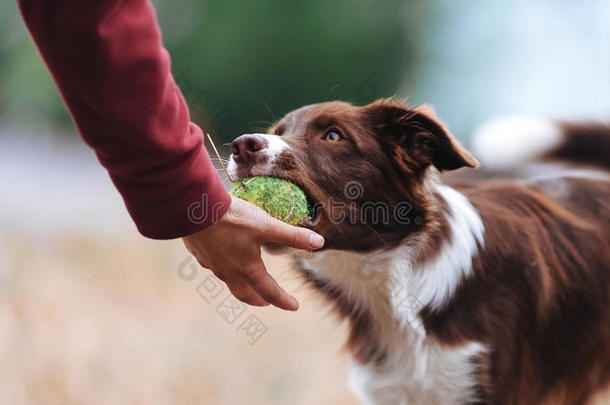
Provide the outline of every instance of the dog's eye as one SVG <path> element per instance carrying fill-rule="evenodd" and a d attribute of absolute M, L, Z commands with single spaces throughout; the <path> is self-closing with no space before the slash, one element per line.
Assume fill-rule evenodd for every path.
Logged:
<path fill-rule="evenodd" d="M 338 132 L 334 131 L 330 130 L 332 131 L 327 132 L 323 139 L 326 141 L 333 142 L 337 142 L 342 140 L 343 138 Z"/>

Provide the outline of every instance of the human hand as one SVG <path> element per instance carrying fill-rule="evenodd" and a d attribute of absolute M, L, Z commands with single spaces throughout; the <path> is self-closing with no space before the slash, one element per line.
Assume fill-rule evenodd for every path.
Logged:
<path fill-rule="evenodd" d="M 197 233 L 182 238 L 186 247 L 203 267 L 209 268 L 218 278 L 225 282 L 233 295 L 244 303 L 257 306 L 264 306 L 271 304 L 279 308 L 293 311 L 298 309 L 298 301 L 281 288 L 266 269 L 261 258 L 261 244 L 277 244 L 305 250 L 320 249 L 324 244 L 323 237 L 308 229 L 289 225 L 270 216 L 257 206 L 233 196 L 232 201 L 227 211 L 217 223 Z"/>

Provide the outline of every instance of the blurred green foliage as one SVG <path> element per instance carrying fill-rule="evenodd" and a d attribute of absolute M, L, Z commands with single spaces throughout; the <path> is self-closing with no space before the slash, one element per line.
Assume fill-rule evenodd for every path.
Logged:
<path fill-rule="evenodd" d="M 0 2 L 0 120 L 6 120 L 15 125 L 31 125 L 37 127 L 49 125 L 54 125 L 62 127 L 71 125 L 70 117 L 62 103 L 58 92 L 50 76 L 35 47 L 26 32 L 17 10 L 17 6 L 14 0 Z"/>
<path fill-rule="evenodd" d="M 309 1 L 261 0 L 255 2 L 210 0 L 156 0 L 155 4 L 166 44 L 172 56 L 172 70 L 190 105 L 194 120 L 225 143 L 242 132 L 259 131 L 287 112 L 302 105 L 340 98 L 359 104 L 396 93 L 408 62 L 409 47 L 402 17 L 404 0 L 339 0 L 331 2 Z M 15 3 L 11 0 L 0 5 L 0 116 L 10 116 L 11 121 L 29 121 L 34 111 L 36 117 L 58 126 L 70 126 L 70 120 L 44 66 L 18 18 Z"/>
<path fill-rule="evenodd" d="M 197 26 L 179 41 L 168 44 L 173 58 L 173 71 L 192 108 L 200 110 L 208 125 L 223 139 L 229 139 L 240 133 L 265 128 L 268 124 L 288 111 L 303 105 L 333 99 L 339 99 L 362 103 L 396 92 L 404 61 L 404 35 L 399 17 L 401 1 L 343 0 L 326 3 L 277 0 L 263 0 L 255 2 L 232 2 L 210 0 L 193 9 L 193 13 L 198 13 Z"/>

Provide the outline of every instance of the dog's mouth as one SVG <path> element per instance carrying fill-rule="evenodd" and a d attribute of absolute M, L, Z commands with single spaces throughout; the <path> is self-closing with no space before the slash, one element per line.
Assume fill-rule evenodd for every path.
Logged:
<path fill-rule="evenodd" d="M 321 217 L 321 211 L 322 211 L 320 203 L 316 200 L 312 198 L 311 193 L 299 182 L 293 179 L 283 178 L 285 180 L 289 181 L 293 183 L 302 189 L 305 194 L 307 200 L 308 206 L 308 215 L 296 225 L 312 229 L 319 225 Z"/>

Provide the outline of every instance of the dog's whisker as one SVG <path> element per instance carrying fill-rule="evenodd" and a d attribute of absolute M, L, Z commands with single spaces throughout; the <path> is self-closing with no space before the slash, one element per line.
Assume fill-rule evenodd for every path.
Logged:
<path fill-rule="evenodd" d="M 265 101 L 266 100 L 262 100 L 263 103 L 271 115 L 274 121 L 277 121 L 277 118 L 273 112 L 270 107 Z"/>

